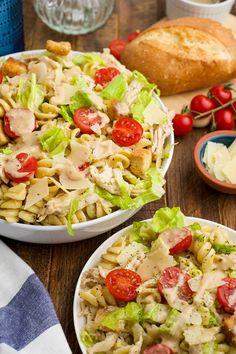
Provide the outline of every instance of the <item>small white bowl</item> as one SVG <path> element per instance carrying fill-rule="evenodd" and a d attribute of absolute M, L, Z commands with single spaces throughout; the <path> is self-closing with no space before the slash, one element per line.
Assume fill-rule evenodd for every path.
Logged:
<path fill-rule="evenodd" d="M 131 225 L 121 230 L 116 233 L 103 243 L 100 246 L 93 254 L 89 259 L 85 265 L 79 277 L 76 288 L 74 296 L 73 309 L 73 313 L 74 325 L 77 339 L 83 354 L 87 354 L 86 348 L 82 342 L 80 336 L 80 334 L 83 329 L 85 325 L 85 318 L 80 312 L 80 305 L 82 300 L 79 295 L 80 291 L 82 278 L 84 273 L 97 265 L 101 257 L 111 245 L 123 235 L 127 233 L 132 227 Z M 214 227 L 220 227 L 224 230 L 228 232 L 230 238 L 233 243 L 236 244 L 236 231 L 221 224 L 211 221 L 204 219 L 193 217 L 189 217 L 185 216 L 185 224 L 190 225 L 194 223 L 198 223 L 203 226 Z M 149 222 L 153 219 L 148 219 L 143 221 Z M 234 351 L 230 354 L 235 354 Z"/>
<path fill-rule="evenodd" d="M 217 21 L 221 23 L 225 23 L 227 15 L 230 13 L 231 9 L 234 4 L 234 0 L 226 0 L 222 2 L 215 4 L 207 4 L 194 2 L 191 0 L 166 0 L 166 14 L 169 19 L 173 19 L 181 17 L 194 17 L 209 18 Z"/>
<path fill-rule="evenodd" d="M 74 231 L 74 235 L 73 237 L 68 234 L 66 226 L 52 226 L 34 225 L 19 223 L 9 223 L 1 219 L 0 220 L 0 235 L 13 239 L 26 242 L 45 244 L 54 244 L 69 243 L 84 240 L 101 234 L 111 230 L 126 221 L 139 211 L 139 209 L 125 210 L 118 210 L 102 217 L 84 222 L 71 225 Z M 169 157 L 164 160 L 161 167 L 164 175 L 167 173 L 173 156 L 174 146 L 174 134 L 172 129 L 171 135 L 166 139 L 166 143 L 170 145 L 170 150 Z M 15 58 L 19 58 L 23 55 L 27 57 L 36 55 L 45 51 L 43 50 L 33 50 L 13 54 L 5 56 L 4 59 L 10 56 Z M 159 97 L 156 96 L 163 110 L 167 112 L 167 109 Z M 73 52 L 77 54 L 81 52 Z M 0 61 L 4 57 L 0 57 Z"/>

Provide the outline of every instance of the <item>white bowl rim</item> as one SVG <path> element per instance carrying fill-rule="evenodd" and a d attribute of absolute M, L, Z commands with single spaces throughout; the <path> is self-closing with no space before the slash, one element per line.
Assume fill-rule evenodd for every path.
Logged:
<path fill-rule="evenodd" d="M 225 7 L 227 5 L 231 3 L 233 6 L 233 4 L 235 0 L 224 0 L 223 2 L 212 4 L 197 3 L 193 2 L 190 0 L 178 0 L 181 2 L 190 5 L 192 5 L 192 7 L 199 8 L 199 9 L 202 8 L 208 9 Z"/>
<path fill-rule="evenodd" d="M 77 314 L 78 306 L 81 300 L 78 296 L 79 291 L 82 278 L 84 272 L 91 268 L 91 263 L 93 263 L 95 258 L 100 258 L 103 252 L 102 250 L 107 248 L 120 237 L 124 234 L 130 229 L 132 228 L 132 224 L 118 231 L 102 243 L 88 259 L 80 273 L 76 286 L 74 294 L 73 307 L 73 317 L 74 327 L 78 343 L 83 354 L 87 354 L 87 351 L 80 338 L 80 332 L 81 328 L 79 328 L 78 321 L 79 317 Z M 221 227 L 225 230 L 235 234 L 236 237 L 236 230 L 235 230 L 224 225 L 210 220 L 196 217 L 188 216 L 184 216 L 185 220 L 191 223 L 197 222 L 199 223 L 203 222 L 209 224 L 209 226 Z M 149 222 L 153 219 L 151 218 L 147 219 L 141 221 L 145 222 Z M 84 316 L 79 316 L 82 317 Z"/>
<path fill-rule="evenodd" d="M 83 229 L 84 227 L 88 227 L 108 221 L 115 217 L 125 214 L 127 210 L 119 209 L 109 214 L 96 219 L 90 220 L 72 225 L 72 229 L 75 230 Z M 34 231 L 35 230 L 48 232 L 49 231 L 64 230 L 68 229 L 66 225 L 55 226 L 45 225 L 34 225 L 19 223 L 10 223 L 11 227 L 15 227 Z M 170 166 L 173 157 L 174 149 L 174 135 L 173 128 L 169 137 L 171 147 L 169 157 L 164 161 L 163 174 L 165 176 Z M 0 57 L 0 61 L 5 58 L 18 56 L 23 55 L 30 55 L 36 53 L 42 53 L 46 51 L 45 49 L 38 49 L 34 50 L 30 50 L 19 52 L 8 54 Z M 2 219 L 0 219 L 0 227 L 2 223 L 6 225 L 9 223 Z M 75 54 L 84 53 L 79 51 L 71 51 Z M 161 101 L 164 108 L 167 109 L 163 102 Z"/>

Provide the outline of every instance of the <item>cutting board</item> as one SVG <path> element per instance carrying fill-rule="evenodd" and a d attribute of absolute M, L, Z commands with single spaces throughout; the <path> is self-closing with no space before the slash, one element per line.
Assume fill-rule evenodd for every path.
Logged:
<path fill-rule="evenodd" d="M 200 94 L 206 94 L 208 90 L 207 88 L 204 89 L 196 90 L 189 92 L 174 95 L 170 96 L 162 97 L 162 100 L 166 106 L 169 110 L 173 110 L 177 113 L 180 113 L 183 106 L 189 105 L 192 98 L 197 95 Z M 231 28 L 235 33 L 235 37 L 236 35 L 236 16 L 232 15 L 229 15 L 225 24 L 225 26 Z M 236 79 L 230 80 L 230 82 L 231 82 L 236 89 Z"/>

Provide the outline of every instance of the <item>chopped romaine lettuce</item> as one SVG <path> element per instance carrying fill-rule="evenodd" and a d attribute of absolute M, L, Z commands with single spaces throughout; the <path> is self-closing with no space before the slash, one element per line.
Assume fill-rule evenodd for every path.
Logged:
<path fill-rule="evenodd" d="M 73 198 L 70 204 L 70 208 L 69 213 L 67 219 L 67 229 L 70 236 L 73 236 L 74 234 L 74 232 L 72 226 L 72 219 L 76 211 L 78 210 L 79 206 L 80 199 L 76 198 L 74 200 Z"/>
<path fill-rule="evenodd" d="M 101 94 L 102 98 L 106 100 L 110 100 L 114 99 L 120 101 L 123 99 L 127 89 L 128 85 L 123 75 L 121 74 L 120 74 L 113 79 L 101 92 Z"/>
<path fill-rule="evenodd" d="M 150 307 L 144 311 L 143 320 L 146 321 L 154 323 L 164 323 L 166 320 L 168 316 L 169 308 L 168 310 L 168 305 L 151 303 L 148 307 Z"/>
<path fill-rule="evenodd" d="M 143 311 L 141 307 L 135 302 L 129 302 L 125 307 L 125 319 L 129 320 L 130 321 L 140 322 L 142 319 L 143 315 Z"/>
<path fill-rule="evenodd" d="M 0 148 L 0 153 L 7 155 L 9 155 L 14 151 L 7 147 L 5 148 Z"/>
<path fill-rule="evenodd" d="M 83 90 L 87 90 L 88 88 L 88 84 L 84 77 L 80 76 L 76 76 L 72 77 L 70 84 L 71 83 L 73 85 L 77 86 L 78 88 L 79 89 L 83 91 Z"/>
<path fill-rule="evenodd" d="M 144 122 L 150 125 L 152 125 L 159 124 L 159 125 L 167 123 L 167 117 L 166 113 L 162 111 L 160 104 L 157 100 L 156 98 L 152 97 L 151 100 L 144 110 L 143 112 Z"/>
<path fill-rule="evenodd" d="M 234 278 L 236 278 L 236 270 L 232 270 L 228 272 L 229 277 Z"/>
<path fill-rule="evenodd" d="M 138 97 L 136 101 L 131 108 L 132 117 L 139 122 L 143 123 L 144 122 L 144 118 L 143 113 L 146 107 L 147 107 L 151 100 L 151 98 L 150 94 L 147 90 L 143 89 L 142 89 L 138 95 Z"/>
<path fill-rule="evenodd" d="M 71 122 L 73 121 L 73 116 L 69 107 L 70 106 L 61 106 L 60 111 L 61 116 L 66 120 L 64 121 Z"/>
<path fill-rule="evenodd" d="M 98 65 L 104 65 L 104 62 L 100 55 L 96 53 L 83 53 L 85 54 L 80 54 L 74 57 L 73 60 L 72 60 L 75 65 L 82 65 L 88 62 L 100 64 Z"/>
<path fill-rule="evenodd" d="M 169 312 L 167 320 L 159 327 L 160 333 L 169 334 L 170 334 L 174 335 L 173 330 L 174 326 L 176 323 L 177 318 L 179 317 L 180 313 L 177 309 L 173 308 Z"/>
<path fill-rule="evenodd" d="M 236 252 L 236 245 L 224 244 L 213 244 L 212 246 L 216 252 L 216 253 L 221 254 L 230 254 Z"/>
<path fill-rule="evenodd" d="M 69 106 L 71 113 L 74 114 L 75 110 L 81 107 L 90 107 L 92 104 L 92 102 L 90 98 L 88 93 L 80 91 L 77 91 L 75 95 L 71 97 L 71 102 Z"/>
<path fill-rule="evenodd" d="M 135 69 L 132 73 L 132 79 L 136 79 L 137 80 L 144 85 L 144 87 L 149 89 L 152 90 L 156 89 L 156 92 L 159 96 L 160 92 L 158 89 L 157 89 L 155 84 L 153 84 L 149 83 L 145 76 L 138 71 L 136 70 Z"/>
<path fill-rule="evenodd" d="M 179 228 L 184 226 L 184 216 L 181 211 L 179 207 L 172 208 L 164 207 L 165 208 L 160 208 L 154 215 L 151 225 L 152 229 L 156 232 L 160 233 L 169 228 Z"/>
<path fill-rule="evenodd" d="M 50 156 L 53 156 L 63 152 L 69 143 L 69 140 L 65 135 L 62 129 L 57 127 L 54 127 L 48 130 L 39 137 L 39 139 L 43 149 L 44 150 L 50 153 Z"/>
<path fill-rule="evenodd" d="M 20 80 L 16 99 L 22 106 L 29 109 L 33 112 L 37 111 L 39 107 L 44 100 L 44 94 L 42 88 L 37 83 L 37 78 L 35 73 L 33 73 L 32 72 L 31 81 L 24 80 Z"/>
<path fill-rule="evenodd" d="M 92 337 L 87 330 L 86 331 L 85 329 L 81 331 L 80 336 L 82 342 L 85 346 L 87 348 L 91 348 L 95 343 L 95 342 Z"/>
<path fill-rule="evenodd" d="M 219 320 L 215 312 L 207 307 L 202 305 L 198 308 L 198 311 L 200 314 L 202 318 L 202 323 L 204 327 L 210 328 L 218 325 L 219 324 Z"/>
<path fill-rule="evenodd" d="M 129 237 L 130 242 L 136 242 L 144 244 L 146 243 L 146 241 L 154 240 L 156 237 L 156 233 L 151 229 L 149 224 L 146 222 L 134 222 L 132 228 L 130 232 Z"/>
<path fill-rule="evenodd" d="M 217 348 L 218 346 L 217 342 L 211 341 L 212 342 L 208 342 L 201 345 L 201 353 L 204 354 L 215 354 L 217 352 Z"/>
<path fill-rule="evenodd" d="M 201 225 L 197 223 L 194 223 L 188 226 L 193 232 L 193 234 L 194 240 L 195 240 L 203 242 L 204 240 L 204 234 L 203 234 Z"/>

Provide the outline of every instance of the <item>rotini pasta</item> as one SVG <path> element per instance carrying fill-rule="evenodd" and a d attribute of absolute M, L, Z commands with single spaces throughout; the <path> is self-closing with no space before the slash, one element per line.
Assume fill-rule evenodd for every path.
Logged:
<path fill-rule="evenodd" d="M 218 227 L 204 227 L 196 223 L 186 226 L 184 217 L 179 208 L 164 208 L 157 211 L 151 222 L 136 222 L 130 230 L 115 241 L 102 256 L 95 267 L 86 271 L 83 275 L 80 285 L 81 314 L 85 319 L 86 323 L 83 331 L 90 339 L 88 353 L 93 353 L 108 341 L 106 333 L 114 334 L 108 353 L 145 353 L 153 350 L 184 354 L 217 354 L 230 353 L 236 337 L 231 333 L 235 319 L 233 314 L 236 308 L 236 279 L 228 276 L 232 259 L 236 259 L 236 244 L 233 244 L 227 232 Z M 218 264 L 213 257 L 224 253 L 224 266 Z M 130 269 L 130 258 L 135 266 Z M 85 347 L 87 342 L 80 335 Z M 227 257 L 229 266 L 225 266 Z M 141 251 L 145 252 L 143 257 Z M 231 295 L 227 296 L 229 290 Z"/>

